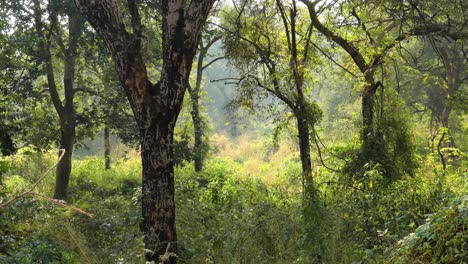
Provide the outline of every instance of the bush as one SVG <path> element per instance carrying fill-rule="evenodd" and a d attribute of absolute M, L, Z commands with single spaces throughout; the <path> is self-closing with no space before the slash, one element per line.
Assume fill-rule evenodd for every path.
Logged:
<path fill-rule="evenodd" d="M 299 253 L 298 240 L 300 233 L 301 217 L 299 193 L 290 192 L 285 185 L 277 184 L 266 185 L 255 176 L 244 178 L 236 174 L 240 165 L 229 159 L 212 159 L 207 161 L 204 172 L 195 173 L 189 165 L 180 167 L 177 171 L 176 193 L 178 213 L 177 223 L 179 246 L 179 262 L 185 263 L 294 263 Z"/>
<path fill-rule="evenodd" d="M 424 224 L 418 227 L 414 233 L 412 233 L 401 241 L 397 256 L 392 262 L 403 263 L 465 263 L 468 258 L 468 196 L 466 195 L 453 201 L 450 206 L 446 207 L 429 217 Z"/>

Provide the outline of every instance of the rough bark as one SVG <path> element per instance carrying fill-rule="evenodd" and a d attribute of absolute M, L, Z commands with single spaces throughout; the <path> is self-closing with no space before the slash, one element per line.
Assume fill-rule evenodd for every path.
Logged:
<path fill-rule="evenodd" d="M 199 0 L 192 0 L 185 10 L 183 0 L 161 1 L 162 15 L 163 63 L 160 81 L 155 85 L 150 82 L 148 78 L 141 45 L 142 36 L 140 19 L 137 2 L 133 0 L 128 1 L 133 33 L 127 32 L 123 23 L 119 9 L 116 1 L 108 0 L 97 1 L 91 0 L 74 0 L 80 11 L 103 38 L 115 61 L 118 74 L 131 106 L 140 131 L 143 182 L 142 187 L 142 213 L 146 260 L 161 263 L 176 263 L 177 240 L 175 226 L 174 167 L 174 144 L 173 140 L 174 128 L 188 83 L 190 71 L 202 28 L 213 4 L 214 0 L 203 1 Z"/>
<path fill-rule="evenodd" d="M 110 151 L 111 153 L 110 138 L 110 134 L 109 129 L 106 125 L 104 128 L 104 154 L 105 166 L 105 170 L 109 170 L 111 168 Z"/>

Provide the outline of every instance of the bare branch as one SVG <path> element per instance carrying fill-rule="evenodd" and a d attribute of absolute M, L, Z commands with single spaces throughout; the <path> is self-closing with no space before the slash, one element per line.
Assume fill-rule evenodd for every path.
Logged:
<path fill-rule="evenodd" d="M 204 70 L 210 66 L 210 65 L 219 60 L 221 60 L 225 58 L 224 56 L 220 56 L 222 57 L 218 57 L 212 60 L 208 63 L 202 67 L 202 70 Z"/>
<path fill-rule="evenodd" d="M 311 42 L 314 47 L 318 50 L 327 58 L 335 64 L 346 72 L 353 76 L 353 77 L 358 78 L 356 75 L 340 64 L 329 55 L 325 52 L 317 45 L 315 43 Z"/>

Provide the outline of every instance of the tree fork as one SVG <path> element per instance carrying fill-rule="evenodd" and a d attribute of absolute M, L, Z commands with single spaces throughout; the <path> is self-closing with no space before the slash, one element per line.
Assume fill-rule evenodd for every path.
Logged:
<path fill-rule="evenodd" d="M 140 129 L 140 137 L 143 179 L 142 190 L 142 208 L 144 239 L 146 252 L 145 256 L 147 261 L 153 261 L 159 263 L 176 263 L 176 247 L 174 181 L 174 150 L 173 137 L 175 124 L 182 105 L 185 90 L 189 84 L 189 76 L 201 31 L 215 0 L 193 0 L 187 5 L 183 0 L 161 1 L 162 16 L 163 62 L 160 79 L 157 85 L 153 85 L 148 78 L 141 42 L 143 38 L 137 0 L 128 0 L 128 6 L 131 17 L 132 34 L 126 30 L 118 5 L 115 0 L 96 1 L 92 0 L 74 0 L 77 7 L 104 40 L 116 64 L 117 72 L 133 111 L 136 120 Z"/>

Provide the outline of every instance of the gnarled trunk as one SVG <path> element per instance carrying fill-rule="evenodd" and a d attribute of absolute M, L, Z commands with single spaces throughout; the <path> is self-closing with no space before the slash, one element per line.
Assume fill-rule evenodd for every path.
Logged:
<path fill-rule="evenodd" d="M 174 184 L 174 146 L 173 141 L 174 127 L 182 105 L 185 90 L 188 86 L 189 75 L 202 28 L 213 4 L 214 0 L 197 1 L 193 0 L 188 4 L 181 0 L 161 1 L 162 16 L 163 62 L 160 81 L 154 86 L 148 78 L 141 42 L 144 40 L 137 1 L 131 0 L 127 1 L 131 19 L 132 33 L 128 32 L 124 25 L 118 3 L 114 0 L 103 1 L 85 0 L 74 0 L 80 11 L 103 38 L 115 61 L 118 74 L 132 108 L 136 120 L 140 129 L 140 136 L 143 178 L 142 191 L 142 209 L 144 238 L 146 253 L 146 260 L 161 263 L 176 263 L 176 246 Z"/>

